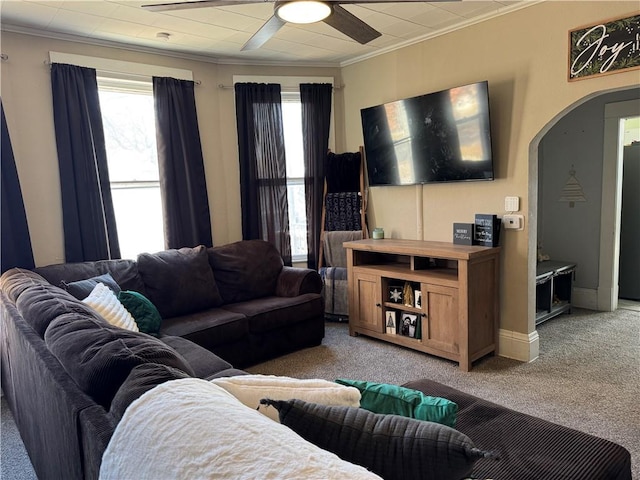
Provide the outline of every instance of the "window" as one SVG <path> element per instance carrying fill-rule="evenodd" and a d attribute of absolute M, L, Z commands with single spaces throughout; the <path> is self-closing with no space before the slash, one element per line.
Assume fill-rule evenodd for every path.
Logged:
<path fill-rule="evenodd" d="M 99 77 L 98 82 L 100 102 L 104 128 L 108 167 L 119 241 L 122 258 L 135 259 L 139 253 L 160 251 L 164 249 L 164 238 L 156 142 L 154 104 L 151 81 L 123 80 Z"/>
<path fill-rule="evenodd" d="M 282 107 L 287 176 L 287 194 L 289 217 L 289 224 L 291 240 L 292 262 L 307 262 L 307 227 L 304 178 L 305 173 L 302 129 L 301 104 L 299 92 L 282 92 Z"/>

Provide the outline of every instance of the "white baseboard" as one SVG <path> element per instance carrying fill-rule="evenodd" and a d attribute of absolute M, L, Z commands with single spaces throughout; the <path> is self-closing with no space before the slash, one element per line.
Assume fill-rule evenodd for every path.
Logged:
<path fill-rule="evenodd" d="M 593 310 L 599 310 L 598 305 L 598 292 L 596 289 L 578 288 L 574 287 L 572 290 L 572 296 L 571 301 L 572 305 L 579 308 L 583 308 Z"/>
<path fill-rule="evenodd" d="M 539 337 L 537 331 L 528 334 L 500 329 L 499 332 L 499 343 L 498 354 L 503 357 L 510 358 L 524 362 L 531 362 L 538 358 L 539 354 Z"/>

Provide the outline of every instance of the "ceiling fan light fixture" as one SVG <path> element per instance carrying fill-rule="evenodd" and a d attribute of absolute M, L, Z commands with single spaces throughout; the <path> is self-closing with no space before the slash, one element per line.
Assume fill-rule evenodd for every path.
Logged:
<path fill-rule="evenodd" d="M 276 3 L 276 15 L 281 19 L 287 22 L 299 24 L 307 24 L 322 21 L 330 15 L 332 11 L 330 5 L 326 2 L 315 0 L 301 0 L 297 1 L 284 1 Z"/>

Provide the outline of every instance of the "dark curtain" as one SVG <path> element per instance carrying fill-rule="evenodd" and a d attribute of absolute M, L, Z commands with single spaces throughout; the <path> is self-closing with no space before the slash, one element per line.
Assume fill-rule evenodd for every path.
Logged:
<path fill-rule="evenodd" d="M 120 258 L 120 254 L 108 172 L 104 135 L 95 69 L 63 64 L 52 64 L 51 71 L 54 119 L 61 187 L 66 262 L 89 261 Z"/>
<path fill-rule="evenodd" d="M 166 248 L 192 247 L 199 245 L 212 246 L 211 221 L 200 137 L 197 119 L 193 81 L 153 77 L 153 89 L 155 106 L 158 158 Z"/>
<path fill-rule="evenodd" d="M 302 111 L 302 116 L 305 174 L 305 192 L 307 223 L 307 247 L 308 251 L 307 262 L 308 268 L 317 269 L 318 257 L 320 249 L 320 237 L 325 168 L 325 160 L 327 156 L 331 113 L 332 84 L 300 84 L 300 92 Z"/>
<path fill-rule="evenodd" d="M 1 152 L 1 196 L 0 200 L 1 206 L 1 251 L 0 268 L 2 273 L 11 268 L 17 267 L 31 269 L 35 266 L 23 199 L 4 111 L 0 100 L 1 122 L 1 136 L 0 140 Z"/>
<path fill-rule="evenodd" d="M 291 265 L 291 247 L 289 227 L 286 174 L 286 168 L 280 85 L 275 84 L 237 83 L 235 87 L 237 126 L 240 168 L 242 221 L 243 239 L 262 239 L 268 241 L 277 247 L 286 265 Z"/>

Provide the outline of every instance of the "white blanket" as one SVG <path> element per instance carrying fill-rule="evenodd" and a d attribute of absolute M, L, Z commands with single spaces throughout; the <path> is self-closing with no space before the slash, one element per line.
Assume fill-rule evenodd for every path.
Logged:
<path fill-rule="evenodd" d="M 104 453 L 100 471 L 100 480 L 175 480 L 226 479 L 230 480 L 249 479 L 316 479 L 320 480 L 341 479 L 378 479 L 381 478 L 363 468 L 344 461 L 335 455 L 319 448 L 304 440 L 287 427 L 275 422 L 258 412 L 244 405 L 222 388 L 203 380 L 190 378 L 166 382 L 152 389 L 133 402 L 127 409 Z"/>

